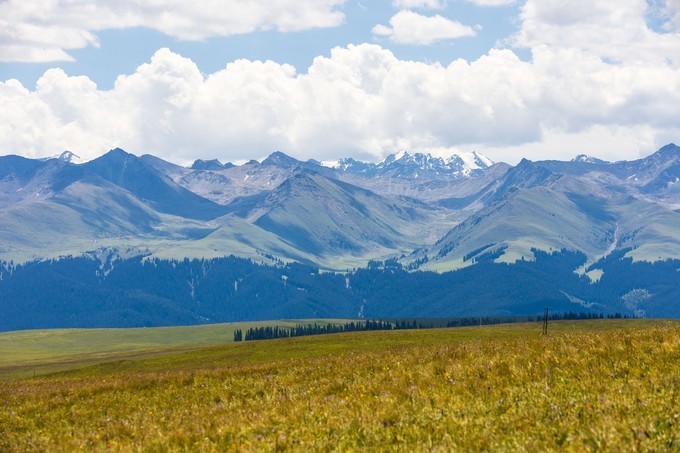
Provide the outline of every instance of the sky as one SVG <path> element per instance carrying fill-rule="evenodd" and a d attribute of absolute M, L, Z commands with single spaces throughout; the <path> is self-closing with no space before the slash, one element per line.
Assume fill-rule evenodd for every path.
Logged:
<path fill-rule="evenodd" d="M 237 162 L 261 159 L 277 149 L 299 159 L 331 160 L 346 156 L 374 162 L 398 151 L 427 152 L 438 155 L 477 151 L 494 160 L 514 164 L 522 158 L 568 160 L 581 153 L 612 161 L 641 158 L 670 142 L 680 143 L 680 0 L 269 0 L 116 0 L 0 0 L 0 153 L 46 158 L 68 149 L 88 161 L 117 146 L 137 155 L 150 154 L 184 165 L 198 158 Z"/>

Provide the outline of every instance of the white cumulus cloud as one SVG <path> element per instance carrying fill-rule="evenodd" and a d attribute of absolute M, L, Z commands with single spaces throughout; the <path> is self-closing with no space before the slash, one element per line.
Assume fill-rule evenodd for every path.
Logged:
<path fill-rule="evenodd" d="M 614 2 L 607 0 L 571 0 L 567 2 L 559 0 L 527 0 L 523 7 L 520 15 L 521 23 L 520 30 L 510 39 L 510 43 L 519 47 L 535 48 L 544 45 L 552 48 L 575 49 L 620 63 L 637 64 L 665 65 L 669 63 L 680 66 L 680 32 L 657 33 L 648 26 L 646 19 L 650 6 L 646 0 L 621 0 Z M 670 5 L 677 0 L 669 0 L 666 5 Z"/>
<path fill-rule="evenodd" d="M 431 16 L 425 16 L 409 10 L 402 10 L 395 14 L 389 21 L 389 26 L 381 25 L 377 25 L 371 30 L 375 35 L 388 37 L 392 41 L 399 44 L 424 45 L 429 45 L 441 41 L 473 36 L 477 35 L 475 29 L 439 15 Z"/>
<path fill-rule="evenodd" d="M 481 150 L 495 160 L 517 161 L 521 156 L 571 158 L 579 151 L 605 158 L 632 158 L 680 137 L 676 106 L 680 104 L 680 69 L 671 65 L 625 64 L 603 60 L 589 52 L 541 45 L 532 50 L 532 61 L 523 61 L 509 49 L 495 49 L 475 61 L 457 60 L 448 65 L 400 60 L 381 46 L 365 44 L 334 48 L 329 56 L 317 57 L 306 72 L 298 73 L 291 65 L 238 59 L 212 74 L 203 74 L 194 62 L 167 49 L 158 50 L 151 59 L 129 75 L 121 75 L 110 90 L 101 90 L 85 76 L 71 77 L 58 68 L 46 71 L 32 91 L 15 80 L 0 82 L 0 153 L 16 153 L 32 157 L 53 155 L 66 148 L 85 158 L 92 158 L 117 145 L 136 154 L 151 153 L 176 162 L 215 157 L 225 161 L 259 158 L 278 148 L 299 158 L 331 159 L 347 156 L 376 160 L 398 150 Z"/>
<path fill-rule="evenodd" d="M 226 0 L 220 2 L 209 0 L 198 0 L 189 2 L 181 0 L 157 0 L 153 1 L 119 0 L 112 1 L 100 0 L 0 0 L 0 61 L 44 61 L 71 60 L 68 50 L 99 44 L 95 33 L 100 30 L 142 27 L 153 29 L 182 40 L 199 40 L 211 37 L 248 33 L 260 30 L 298 31 L 313 28 L 338 26 L 344 21 L 344 15 L 337 9 L 345 0 L 262 0 L 258 1 Z"/>

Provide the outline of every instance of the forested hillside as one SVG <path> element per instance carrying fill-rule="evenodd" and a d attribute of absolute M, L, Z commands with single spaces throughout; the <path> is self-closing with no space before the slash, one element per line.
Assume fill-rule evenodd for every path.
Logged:
<path fill-rule="evenodd" d="M 371 262 L 369 267 L 344 273 L 327 273 L 313 267 L 296 263 L 268 266 L 235 257 L 173 261 L 152 259 L 109 259 L 104 262 L 88 257 L 69 258 L 16 265 L 4 262 L 0 267 L 0 330 L 67 327 L 114 327 L 153 326 L 289 318 L 378 318 L 537 315 L 547 306 L 556 313 L 565 311 L 611 313 L 653 317 L 680 316 L 680 277 L 680 261 L 636 262 L 622 257 L 624 252 L 613 254 L 592 266 L 604 271 L 597 282 L 573 271 L 585 262 L 585 256 L 576 252 L 547 253 L 535 251 L 536 261 L 519 261 L 515 264 L 494 263 L 498 253 L 481 255 L 474 266 L 447 273 L 407 272 L 397 261 Z"/>

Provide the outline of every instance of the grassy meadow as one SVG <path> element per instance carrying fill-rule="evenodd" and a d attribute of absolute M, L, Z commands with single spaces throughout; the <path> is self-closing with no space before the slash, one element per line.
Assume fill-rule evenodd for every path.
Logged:
<path fill-rule="evenodd" d="M 551 321 L 549 336 L 541 337 L 541 323 L 533 323 L 442 329 L 362 332 L 216 345 L 207 340 L 190 344 L 151 345 L 148 355 L 120 357 L 114 347 L 100 354 L 95 346 L 78 356 L 61 356 L 69 370 L 28 379 L 8 372 L 0 384 L 0 451 L 144 450 L 227 451 L 318 450 L 408 451 L 491 450 L 520 451 L 568 450 L 680 451 L 680 322 L 639 320 Z M 34 359 L 49 363 L 56 369 L 60 362 L 34 344 Z M 21 367 L 16 356 L 10 367 Z M 14 348 L 21 349 L 21 339 L 17 339 Z"/>
<path fill-rule="evenodd" d="M 290 320 L 232 323 L 169 327 L 139 328 L 63 329 L 14 331 L 10 332 L 0 332 L 0 380 L 46 374 L 117 360 L 136 359 L 188 350 L 232 342 L 234 331 L 266 326 L 294 327 L 298 324 L 319 323 L 343 324 L 351 320 L 341 319 L 307 319 L 305 320 Z"/>

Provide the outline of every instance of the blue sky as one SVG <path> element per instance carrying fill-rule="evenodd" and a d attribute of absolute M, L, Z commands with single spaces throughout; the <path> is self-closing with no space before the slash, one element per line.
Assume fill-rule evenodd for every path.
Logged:
<path fill-rule="evenodd" d="M 452 2 L 443 9 L 432 10 L 435 14 L 473 26 L 479 26 L 476 36 L 471 38 L 443 40 L 432 45 L 424 46 L 394 43 L 390 39 L 373 35 L 370 30 L 377 24 L 387 24 L 398 9 L 388 1 L 369 1 L 362 2 L 347 2 L 339 9 L 345 16 L 343 23 L 336 27 L 310 29 L 292 33 L 283 33 L 271 30 L 191 41 L 181 40 L 151 29 L 140 27 L 120 29 L 106 29 L 96 33 L 100 45 L 68 50 L 74 61 L 23 62 L 9 61 L 0 62 L 1 79 L 18 78 L 26 87 L 35 87 L 35 82 L 47 70 L 56 66 L 63 68 L 69 75 L 86 75 L 102 89 L 110 89 L 118 74 L 129 74 L 149 59 L 157 49 L 165 47 L 193 60 L 203 72 L 210 73 L 224 68 L 227 62 L 238 59 L 269 60 L 293 65 L 302 73 L 309 67 L 316 56 L 327 55 L 332 47 L 369 42 L 378 44 L 390 50 L 400 59 L 448 63 L 458 58 L 473 60 L 483 55 L 499 41 L 516 31 L 517 3 L 493 8 L 480 6 L 464 1 Z"/>
<path fill-rule="evenodd" d="M 401 150 L 447 154 L 477 150 L 497 161 L 516 162 L 523 157 L 568 159 L 582 152 L 611 160 L 638 158 L 671 141 L 680 141 L 676 110 L 680 95 L 680 0 L 574 0 L 568 4 L 555 0 L 366 0 L 362 2 L 335 0 L 194 1 L 158 0 L 151 6 L 131 1 L 5 0 L 0 9 L 0 154 L 20 154 L 32 157 L 54 155 L 67 148 L 89 160 L 118 145 L 136 154 L 151 153 L 181 164 L 200 157 L 236 161 L 262 157 L 278 148 L 298 158 L 330 159 L 349 156 L 374 161 Z"/>

